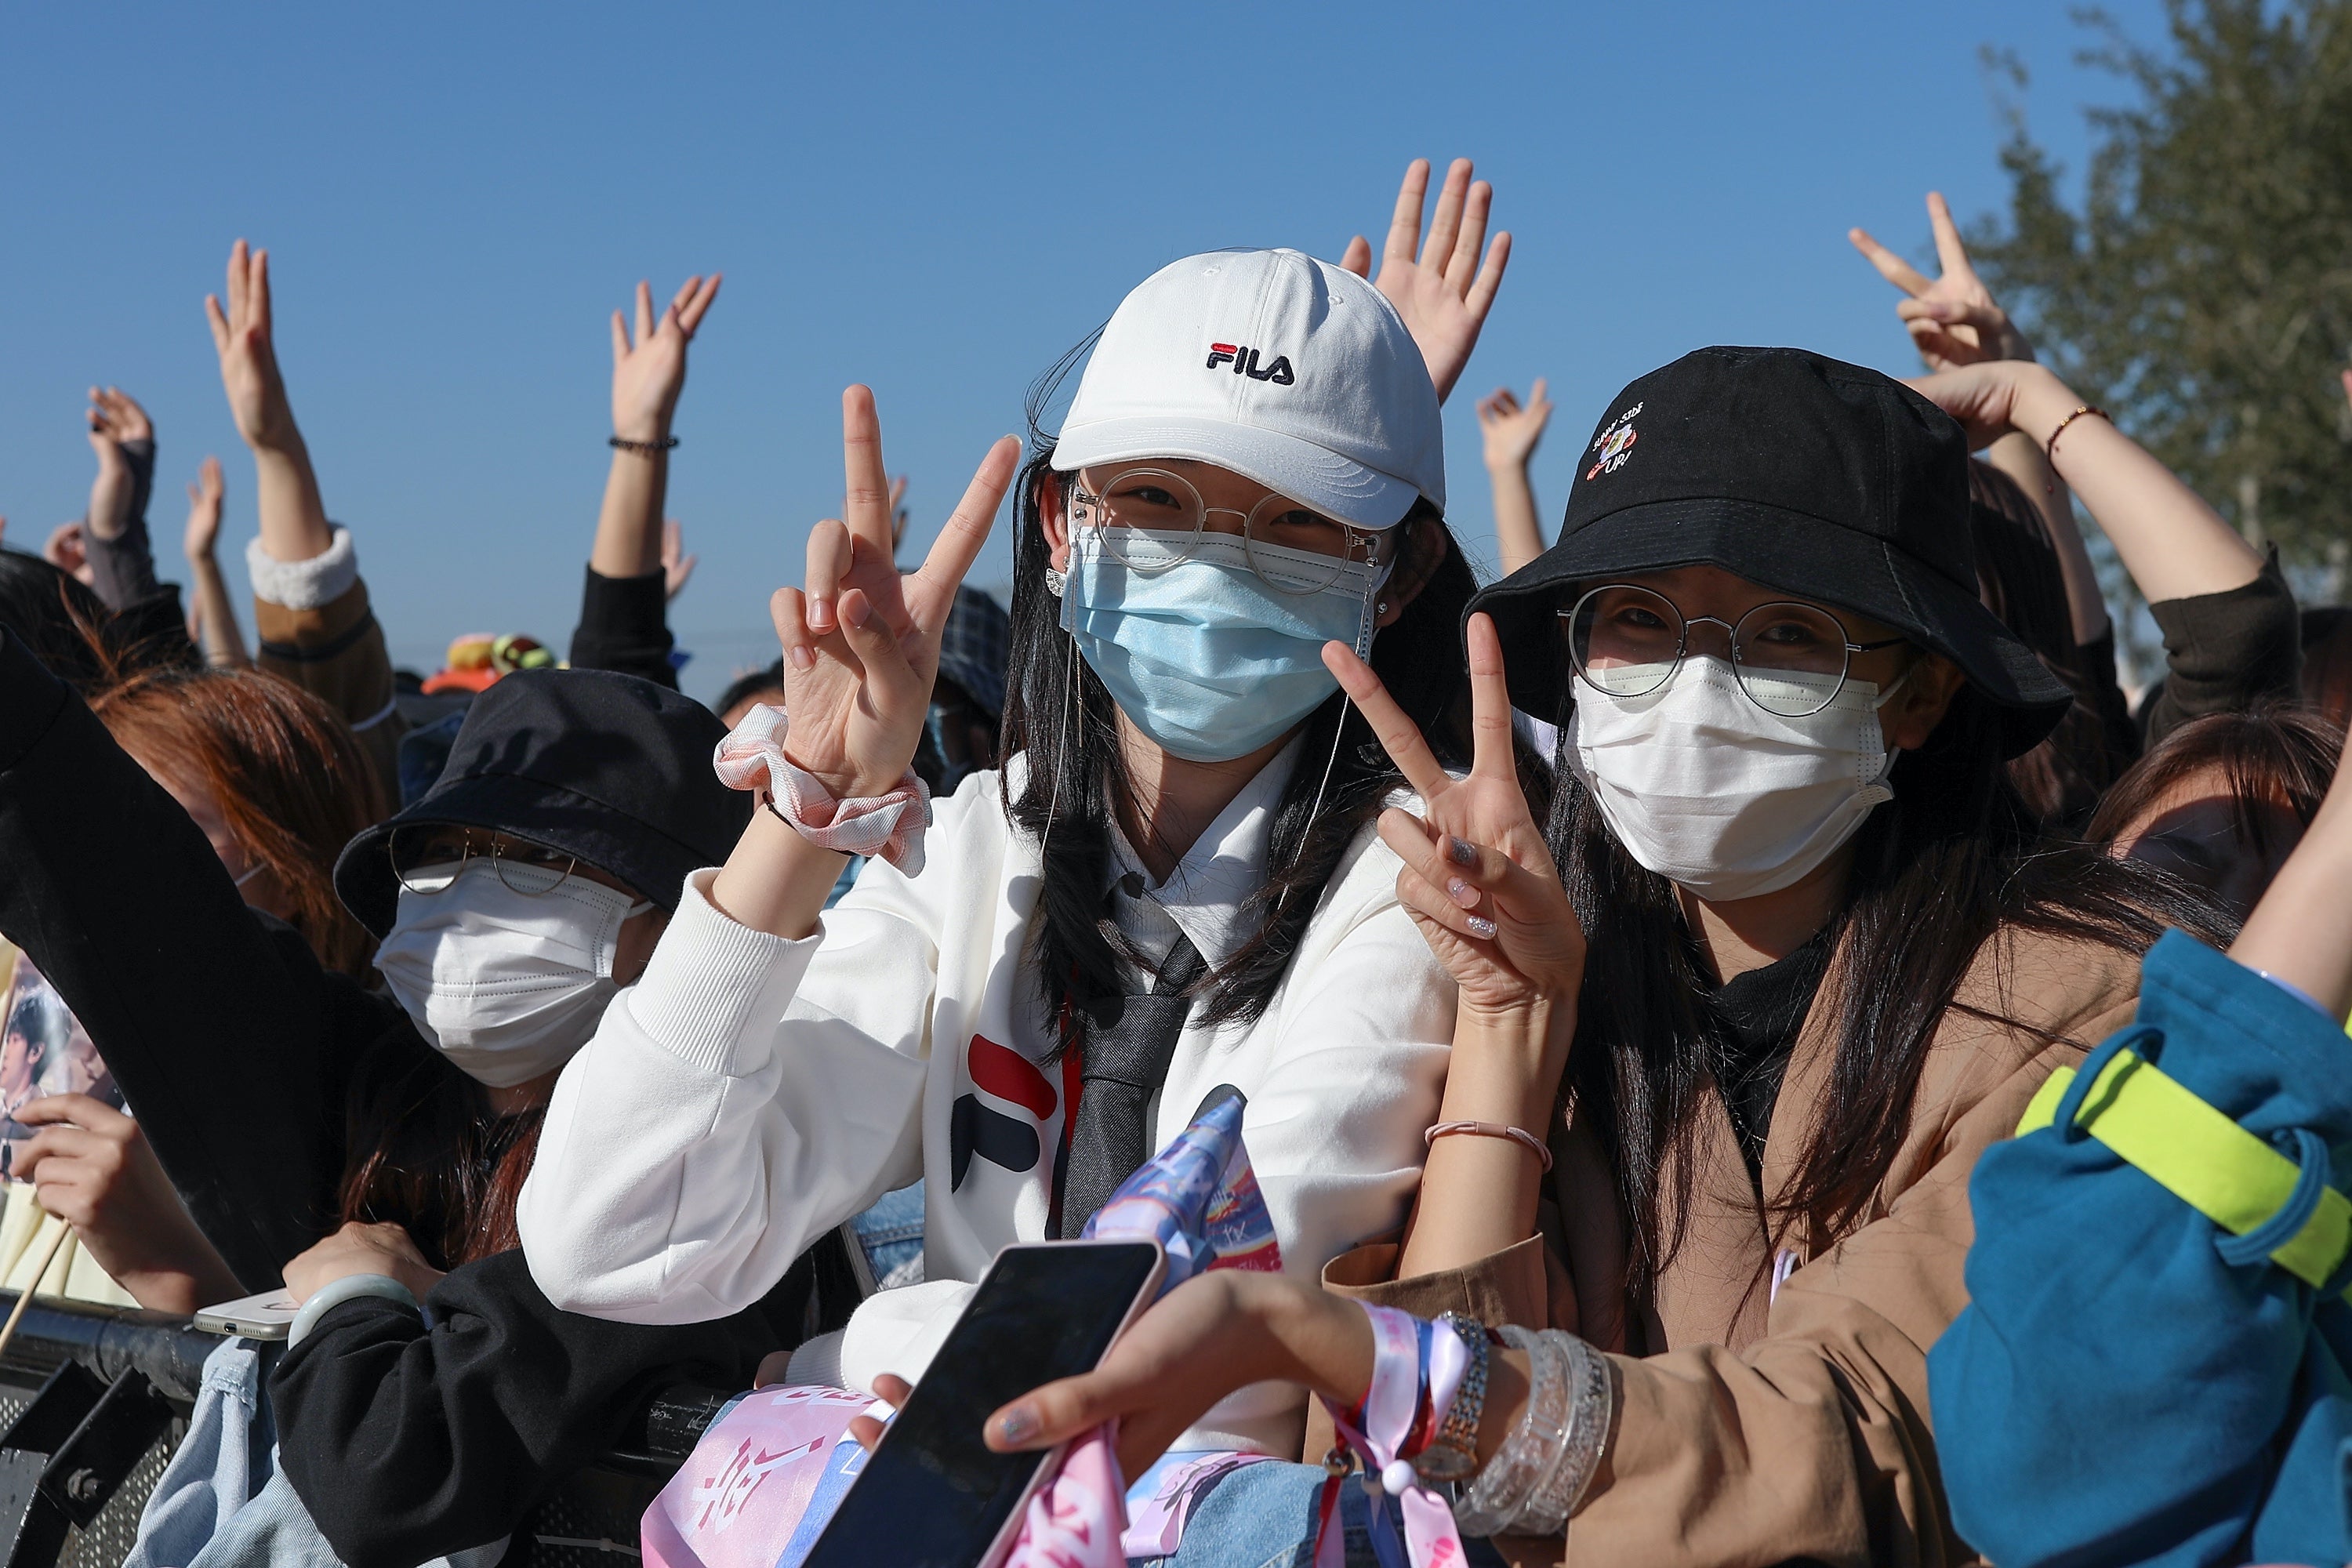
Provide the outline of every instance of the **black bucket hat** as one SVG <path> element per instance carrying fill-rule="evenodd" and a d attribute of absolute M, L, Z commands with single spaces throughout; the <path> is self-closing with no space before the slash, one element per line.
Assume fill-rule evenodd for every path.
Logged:
<path fill-rule="evenodd" d="M 1702 564 L 1717 566 L 1765 586 L 1872 617 L 1953 662 L 2001 711 L 2006 752 L 2019 755 L 2050 733 L 2072 700 L 2071 691 L 1979 602 L 1969 513 L 1969 447 L 1962 427 L 1927 399 L 1883 374 L 1795 349 L 1719 347 L 1701 349 L 1632 383 L 1612 403 L 1579 462 L 1559 539 L 1545 554 L 1475 596 L 1467 613 L 1490 613 L 1501 637 L 1514 705 L 1547 720 L 1563 713 L 1573 673 L 1559 618 L 1577 588 L 1622 575 Z"/>
<path fill-rule="evenodd" d="M 709 710 L 677 693 L 638 678 L 607 670 L 521 670 L 504 677 L 473 700 L 437 782 L 414 804 L 355 837 L 340 855 L 333 873 L 337 892 L 356 919 L 381 939 L 394 923 L 399 889 L 387 847 L 394 831 L 415 824 L 456 824 L 504 833 L 571 856 L 617 879 L 661 908 L 675 911 L 689 872 L 725 861 L 749 821 L 752 797 L 719 784 L 710 762 L 726 728 Z"/>

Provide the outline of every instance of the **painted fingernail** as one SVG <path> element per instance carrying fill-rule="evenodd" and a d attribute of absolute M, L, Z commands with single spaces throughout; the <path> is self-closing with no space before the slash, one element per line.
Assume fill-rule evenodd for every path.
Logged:
<path fill-rule="evenodd" d="M 1034 1413 L 1026 1407 L 1017 1406 L 998 1419 L 999 1438 L 1005 1443 L 1022 1443 L 1034 1436 L 1039 1429 L 1039 1424 Z"/>
<path fill-rule="evenodd" d="M 821 631 L 830 629 L 834 619 L 835 610 L 833 602 L 829 598 L 811 597 L 808 602 L 807 619 L 812 628 Z"/>
<path fill-rule="evenodd" d="M 1459 878 L 1452 878 L 1446 883 L 1446 891 L 1454 900 L 1466 910 L 1475 910 L 1482 897 L 1480 891 Z"/>
<path fill-rule="evenodd" d="M 850 625 L 863 629 L 870 616 L 870 606 L 862 600 L 859 605 L 854 607 L 845 608 L 845 617 Z"/>
<path fill-rule="evenodd" d="M 1498 929 L 1495 921 L 1478 915 L 1467 915 L 1465 920 L 1473 935 L 1485 939 L 1495 938 Z"/>
<path fill-rule="evenodd" d="M 1478 864 L 1478 853 L 1475 846 L 1457 837 L 1449 837 L 1447 851 L 1448 858 L 1457 865 L 1474 868 Z"/>
<path fill-rule="evenodd" d="M 795 645 L 789 651 L 789 658 L 794 668 L 804 671 L 813 668 L 814 660 L 813 655 L 809 649 L 803 646 Z"/>

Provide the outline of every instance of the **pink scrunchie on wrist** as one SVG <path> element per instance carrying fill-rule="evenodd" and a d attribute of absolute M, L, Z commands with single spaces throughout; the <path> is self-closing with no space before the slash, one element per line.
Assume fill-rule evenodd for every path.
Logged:
<path fill-rule="evenodd" d="M 787 715 L 779 707 L 755 705 L 715 749 L 714 770 L 722 783 L 734 789 L 766 789 L 774 812 L 814 845 L 845 854 L 880 857 L 908 876 L 919 875 L 924 865 L 924 833 L 932 817 L 929 786 L 909 768 L 896 789 L 880 796 L 835 801 L 821 780 L 791 763 L 782 748 L 789 728 Z"/>

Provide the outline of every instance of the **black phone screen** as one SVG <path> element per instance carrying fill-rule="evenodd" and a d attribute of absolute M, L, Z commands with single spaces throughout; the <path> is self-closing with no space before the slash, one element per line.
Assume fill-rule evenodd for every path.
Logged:
<path fill-rule="evenodd" d="M 1017 1247 L 1000 1255 L 813 1549 L 804 1568 L 862 1568 L 883 1563 L 901 1568 L 972 1568 L 985 1554 L 1046 1456 L 1041 1452 L 998 1454 L 982 1442 L 982 1424 L 1000 1405 L 1046 1383 L 1092 1370 L 1105 1354 L 1158 1262 L 1157 1248 L 1146 1242 Z"/>

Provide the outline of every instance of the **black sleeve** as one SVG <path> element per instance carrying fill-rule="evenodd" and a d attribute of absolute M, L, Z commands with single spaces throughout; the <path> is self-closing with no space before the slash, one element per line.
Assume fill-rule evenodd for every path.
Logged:
<path fill-rule="evenodd" d="M 677 687 L 677 676 L 668 658 L 674 642 L 667 625 L 666 574 L 662 571 L 620 578 L 603 575 L 588 567 L 580 620 L 571 642 L 570 661 L 573 668 L 604 669 L 637 676 L 675 690 Z"/>
<path fill-rule="evenodd" d="M 2106 764 L 2100 786 L 2104 789 L 2137 759 L 2140 750 L 2140 736 L 2128 699 L 2119 684 L 2116 654 L 2116 634 L 2112 621 L 2098 639 L 2078 646 L 2074 663 L 2082 681 L 2080 700 L 2096 716 Z"/>
<path fill-rule="evenodd" d="M 120 612 L 159 593 L 146 516 L 155 463 L 155 447 L 152 438 L 122 442 L 121 446 L 131 487 L 124 530 L 116 539 L 101 539 L 85 521 L 84 548 L 95 577 L 94 590 L 108 606 Z"/>
<path fill-rule="evenodd" d="M 200 1226 L 249 1289 L 275 1285 L 284 1262 L 331 1227 L 342 1163 L 344 1085 L 360 1049 L 400 1022 L 398 1005 L 325 970 L 293 930 L 248 910 L 202 832 L 11 632 L 0 630 L 0 931 L 26 952 L 83 1024 Z"/>
<path fill-rule="evenodd" d="M 2298 693 L 2301 659 L 2299 611 L 2279 568 L 2275 549 L 2253 582 L 2220 593 L 2153 603 L 2148 609 L 2162 632 L 2167 653 L 2167 675 L 2162 690 L 2144 710 L 2140 726 L 2150 746 L 2189 720 L 2210 712 L 2241 710 L 2266 697 L 2292 699 Z"/>
<path fill-rule="evenodd" d="M 284 1470 L 327 1540 L 350 1568 L 404 1568 L 511 1533 L 551 1489 L 614 1445 L 656 1392 L 680 1383 L 729 1391 L 748 1386 L 761 1355 L 774 1345 L 755 1310 L 714 1322 L 670 1327 L 617 1323 L 557 1310 L 537 1289 L 518 1249 L 455 1269 L 429 1294 L 430 1331 L 415 1312 L 382 1299 L 362 1298 L 336 1308 L 279 1361 L 268 1381 Z"/>

